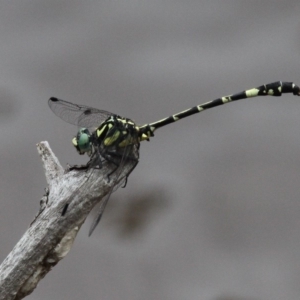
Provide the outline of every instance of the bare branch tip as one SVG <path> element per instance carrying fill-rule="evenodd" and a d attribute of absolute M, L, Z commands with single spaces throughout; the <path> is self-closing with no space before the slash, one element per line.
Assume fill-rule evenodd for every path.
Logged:
<path fill-rule="evenodd" d="M 51 183 L 54 179 L 63 175 L 64 174 L 64 170 L 60 163 L 58 159 L 55 155 L 47 141 L 42 141 L 37 144 L 37 150 L 41 158 L 45 171 L 46 181 L 47 179 L 48 184 L 52 184 Z"/>

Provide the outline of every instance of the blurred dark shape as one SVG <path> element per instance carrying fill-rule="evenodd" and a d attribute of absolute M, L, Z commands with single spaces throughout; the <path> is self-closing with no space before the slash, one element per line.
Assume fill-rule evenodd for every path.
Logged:
<path fill-rule="evenodd" d="M 16 99 L 16 98 L 11 95 L 8 91 L 2 88 L 0 88 L 0 120 L 1 122 L 9 120 L 16 111 L 17 110 Z"/>
<path fill-rule="evenodd" d="M 168 206 L 166 197 L 164 192 L 158 189 L 154 189 L 137 196 L 128 202 L 129 202 L 123 214 L 119 218 L 118 222 L 120 235 L 125 237 L 135 234 L 140 233 L 145 230 L 148 225 L 157 218 L 157 215 L 161 213 Z"/>
<path fill-rule="evenodd" d="M 103 223 L 117 231 L 118 235 L 122 238 L 134 237 L 143 233 L 151 224 L 153 222 L 158 219 L 158 214 L 163 214 L 168 206 L 166 194 L 162 189 L 154 188 L 129 199 L 120 198 L 111 200 L 108 204 L 107 210 L 104 214 L 104 219 L 107 219 Z"/>
<path fill-rule="evenodd" d="M 259 300 L 257 299 L 251 298 L 240 296 L 242 297 L 237 296 L 223 295 L 225 296 L 220 296 L 215 299 L 216 300 Z"/>

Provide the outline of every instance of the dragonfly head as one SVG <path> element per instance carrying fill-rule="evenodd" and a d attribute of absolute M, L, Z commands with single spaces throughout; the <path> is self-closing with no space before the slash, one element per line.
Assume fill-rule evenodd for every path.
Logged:
<path fill-rule="evenodd" d="M 74 146 L 80 155 L 82 155 L 86 153 L 90 156 L 90 155 L 92 151 L 92 146 L 91 135 L 88 129 L 86 128 L 80 128 L 77 134 L 72 140 L 72 142 Z"/>

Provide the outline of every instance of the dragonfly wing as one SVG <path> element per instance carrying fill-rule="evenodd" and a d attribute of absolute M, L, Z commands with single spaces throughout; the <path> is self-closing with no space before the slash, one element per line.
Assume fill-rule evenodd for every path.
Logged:
<path fill-rule="evenodd" d="M 139 149 L 139 145 L 138 147 L 137 144 L 132 144 L 125 147 L 124 146 L 124 150 L 120 158 L 119 164 L 116 170 L 115 171 L 117 172 L 115 177 L 114 182 L 104 200 L 101 202 L 99 210 L 97 212 L 96 216 L 93 221 L 89 231 L 89 236 L 92 236 L 91 235 L 101 219 L 105 208 L 112 193 L 118 189 L 125 181 L 126 186 L 127 178 L 136 166 L 138 162 L 139 152 L 138 154 Z M 132 167 L 124 177 L 120 178 L 123 169 L 125 165 L 128 160 L 135 161 L 136 161 L 135 165 Z M 138 144 L 138 141 L 137 136 L 131 136 L 130 139 L 135 140 Z"/>
<path fill-rule="evenodd" d="M 104 121 L 113 114 L 109 112 L 103 110 L 99 110 L 88 106 L 75 104 L 64 100 L 52 97 L 48 100 L 48 104 L 51 110 L 59 117 L 66 122 L 75 125 L 82 127 L 90 128 L 92 127 L 96 127 Z"/>
<path fill-rule="evenodd" d="M 114 114 L 104 111 L 89 107 L 90 108 L 85 109 L 80 115 L 78 119 L 77 125 L 81 127 L 89 128 L 93 127 L 97 127 L 108 118 Z"/>
<path fill-rule="evenodd" d="M 102 202 L 99 209 L 96 214 L 96 217 L 95 217 L 89 230 L 89 235 L 90 237 L 96 227 L 100 221 L 102 217 L 104 210 L 107 204 L 113 190 L 113 188 L 111 188 L 110 192 L 108 194 Z"/>

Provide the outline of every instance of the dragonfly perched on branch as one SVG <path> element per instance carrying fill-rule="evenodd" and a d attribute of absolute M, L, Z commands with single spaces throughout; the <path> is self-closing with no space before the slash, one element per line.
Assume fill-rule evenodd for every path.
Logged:
<path fill-rule="evenodd" d="M 147 140 L 154 136 L 154 132 L 159 128 L 167 125 L 192 115 L 214 107 L 235 101 L 260 96 L 280 96 L 285 93 L 290 93 L 300 97 L 300 90 L 298 86 L 291 82 L 283 82 L 280 81 L 264 85 L 227 96 L 222 97 L 196 106 L 155 122 L 139 126 L 132 120 L 112 113 L 83 105 L 76 104 L 53 97 L 48 100 L 49 108 L 59 117 L 65 121 L 80 127 L 77 135 L 73 138 L 72 142 L 79 154 L 86 154 L 91 158 L 85 168 L 101 168 L 104 161 L 111 163 L 114 167 L 112 171 L 107 175 L 108 181 L 113 173 L 117 172 L 117 179 L 123 166 L 129 160 L 134 162 L 133 166 L 126 175 L 125 180 L 125 186 L 128 177 L 138 163 L 140 142 Z M 101 204 L 100 209 L 90 229 L 89 236 L 91 234 L 99 222 L 111 194 L 114 189 L 114 184 L 109 193 Z"/>

